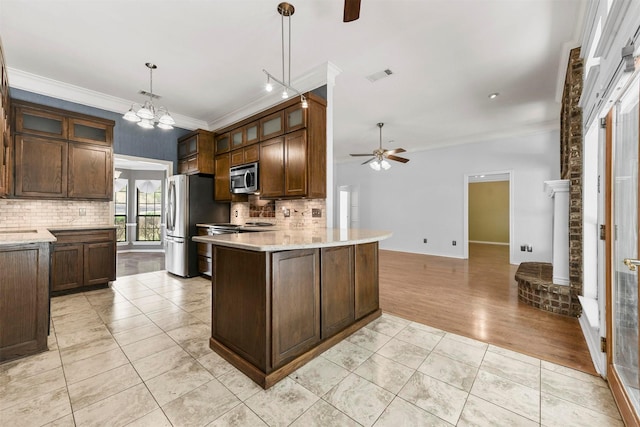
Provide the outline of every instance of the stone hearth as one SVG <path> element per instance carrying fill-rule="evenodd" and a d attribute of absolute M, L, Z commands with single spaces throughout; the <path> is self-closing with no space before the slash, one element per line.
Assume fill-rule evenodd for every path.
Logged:
<path fill-rule="evenodd" d="M 558 314 L 570 316 L 576 316 L 580 311 L 580 306 L 578 301 L 573 301 L 571 294 L 571 289 L 569 286 L 553 284 L 553 267 L 551 263 L 533 262 L 525 262 L 520 264 L 515 276 L 518 286 L 518 296 L 519 300 L 536 308 Z"/>

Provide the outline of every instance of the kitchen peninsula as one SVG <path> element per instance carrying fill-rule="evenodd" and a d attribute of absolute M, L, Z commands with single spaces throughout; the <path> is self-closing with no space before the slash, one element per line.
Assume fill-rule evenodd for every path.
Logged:
<path fill-rule="evenodd" d="M 353 229 L 322 229 L 308 230 L 282 230 L 193 237 L 195 241 L 212 245 L 213 270 L 212 275 L 212 328 L 210 347 L 261 386 L 266 389 L 344 338 L 381 315 L 378 292 L 378 242 L 391 236 L 391 232 Z"/>

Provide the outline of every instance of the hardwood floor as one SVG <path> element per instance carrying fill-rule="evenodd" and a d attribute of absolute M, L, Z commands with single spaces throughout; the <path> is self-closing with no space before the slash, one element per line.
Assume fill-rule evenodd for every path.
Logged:
<path fill-rule="evenodd" d="M 476 339 L 595 375 L 595 371 L 578 319 L 554 314 L 539 310 L 518 301 L 517 286 L 514 277 L 517 267 L 508 263 L 508 246 L 470 244 L 468 260 L 380 250 L 380 304 L 383 311 L 454 333 Z"/>

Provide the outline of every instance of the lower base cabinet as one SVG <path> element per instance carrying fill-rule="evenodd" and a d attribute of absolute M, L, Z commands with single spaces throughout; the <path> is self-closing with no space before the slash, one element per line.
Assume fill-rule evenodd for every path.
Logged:
<path fill-rule="evenodd" d="M 377 242 L 375 243 L 324 248 L 315 248 L 268 252 L 262 252 L 213 245 L 212 306 L 212 330 L 211 347 L 231 363 L 266 389 L 318 354 L 380 315 L 378 292 Z"/>
<path fill-rule="evenodd" d="M 115 229 L 98 229 L 94 230 L 51 230 L 58 241 L 52 244 L 51 259 L 51 275 L 50 279 L 52 296 L 75 291 L 80 292 L 91 286 L 104 285 L 116 279 L 116 242 Z"/>
<path fill-rule="evenodd" d="M 0 269 L 1 273 L 0 288 L 0 362 L 26 356 L 47 350 L 47 340 L 49 320 L 49 243 L 32 243 L 18 245 L 0 246 Z"/>

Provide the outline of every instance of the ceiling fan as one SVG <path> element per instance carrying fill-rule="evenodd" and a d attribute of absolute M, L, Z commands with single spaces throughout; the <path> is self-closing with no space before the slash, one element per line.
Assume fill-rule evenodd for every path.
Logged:
<path fill-rule="evenodd" d="M 385 123 L 376 123 L 380 130 L 380 141 L 379 148 L 375 149 L 372 153 L 363 153 L 349 154 L 354 157 L 361 156 L 372 156 L 370 159 L 362 163 L 362 165 L 370 163 L 370 167 L 375 170 L 385 169 L 389 169 L 391 166 L 387 160 L 387 159 L 397 161 L 403 163 L 407 163 L 409 159 L 397 156 L 394 154 L 406 152 L 406 150 L 402 148 L 397 148 L 392 150 L 382 149 L 382 128 Z"/>
<path fill-rule="evenodd" d="M 351 22 L 357 20 L 359 17 L 361 0 L 345 0 L 344 9 L 343 22 Z"/>

